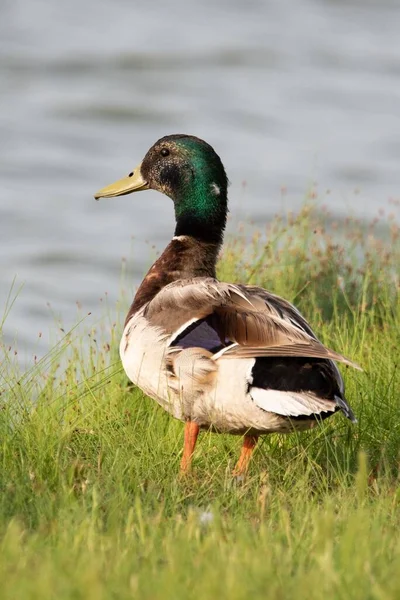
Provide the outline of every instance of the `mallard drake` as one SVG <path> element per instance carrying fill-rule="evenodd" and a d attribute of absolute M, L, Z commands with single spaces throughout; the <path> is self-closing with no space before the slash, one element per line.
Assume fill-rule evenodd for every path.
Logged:
<path fill-rule="evenodd" d="M 340 411 L 351 421 L 357 421 L 344 395 L 344 383 L 334 361 L 357 367 L 354 363 L 321 343 L 299 311 L 287 301 L 259 287 L 221 282 L 216 278 L 216 261 L 223 239 L 227 215 L 227 176 L 220 158 L 209 144 L 195 136 L 176 134 L 161 138 L 149 149 L 143 160 L 128 176 L 96 193 L 95 198 L 108 198 L 148 189 L 156 190 L 170 197 L 174 204 L 176 224 L 174 237 L 147 273 L 136 294 L 127 316 L 120 346 L 122 364 L 129 379 L 173 416 L 185 423 L 184 446 L 180 471 L 188 472 L 200 428 L 244 436 L 242 451 L 233 474 L 242 476 L 247 470 L 259 434 L 308 429 L 318 421 Z"/>

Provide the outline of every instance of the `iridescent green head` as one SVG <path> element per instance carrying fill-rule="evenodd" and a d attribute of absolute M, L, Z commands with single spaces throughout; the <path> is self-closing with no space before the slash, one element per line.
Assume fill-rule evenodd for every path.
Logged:
<path fill-rule="evenodd" d="M 222 162 L 211 146 L 197 137 L 181 134 L 176 134 L 161 138 L 150 148 L 142 162 L 129 176 L 99 191 L 94 198 L 118 196 L 146 189 L 152 189 L 162 192 L 173 200 L 175 208 L 176 226 L 175 235 L 190 235 L 203 240 L 217 243 L 221 242 L 226 222 L 227 210 L 227 178 Z"/>

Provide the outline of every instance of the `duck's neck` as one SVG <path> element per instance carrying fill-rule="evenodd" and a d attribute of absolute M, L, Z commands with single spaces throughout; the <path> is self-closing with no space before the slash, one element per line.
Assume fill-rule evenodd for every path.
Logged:
<path fill-rule="evenodd" d="M 182 184 L 180 188 L 174 190 L 172 197 L 174 202 L 175 217 L 176 221 L 175 237 L 188 236 L 209 244 L 221 244 L 226 224 L 227 214 L 227 180 L 221 163 L 222 174 L 214 171 L 197 174 L 194 185 L 191 179 L 187 185 Z"/>
<path fill-rule="evenodd" d="M 182 206 L 183 202 L 179 203 L 175 203 L 175 215 L 176 221 L 175 234 L 175 238 L 185 237 L 189 237 L 205 244 L 212 244 L 220 246 L 222 244 L 224 232 L 226 224 L 227 212 L 226 200 L 219 200 L 217 204 L 209 194 L 204 204 L 198 204 L 192 203 L 187 206 Z"/>
<path fill-rule="evenodd" d="M 145 304 L 151 300 L 163 287 L 177 280 L 198 277 L 216 277 L 216 263 L 221 242 L 207 242 L 188 235 L 180 235 L 174 237 L 157 260 L 150 269 L 139 287 L 129 311 L 125 323 Z"/>

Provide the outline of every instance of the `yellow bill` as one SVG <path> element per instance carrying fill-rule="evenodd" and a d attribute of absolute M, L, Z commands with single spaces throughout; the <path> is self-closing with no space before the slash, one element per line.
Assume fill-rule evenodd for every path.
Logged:
<path fill-rule="evenodd" d="M 97 192 L 93 197 L 97 200 L 102 197 L 107 198 L 125 195 L 138 191 L 149 189 L 149 185 L 143 178 L 141 174 L 141 162 L 130 175 L 110 185 L 105 187 Z"/>

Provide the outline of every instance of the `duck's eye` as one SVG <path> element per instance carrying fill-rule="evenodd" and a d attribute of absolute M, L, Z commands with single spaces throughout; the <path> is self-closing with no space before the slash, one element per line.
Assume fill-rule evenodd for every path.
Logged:
<path fill-rule="evenodd" d="M 162 148 L 160 152 L 163 157 L 169 156 L 170 152 L 168 148 Z"/>

